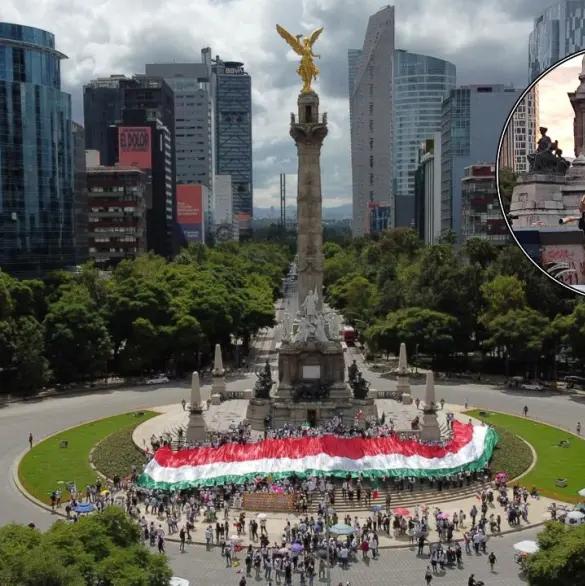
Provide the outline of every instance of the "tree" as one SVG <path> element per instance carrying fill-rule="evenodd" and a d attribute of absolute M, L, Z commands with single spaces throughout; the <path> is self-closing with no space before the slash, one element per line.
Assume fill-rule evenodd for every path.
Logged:
<path fill-rule="evenodd" d="M 512 169 L 504 167 L 499 169 L 499 189 L 500 201 L 505 214 L 509 214 L 513 189 L 517 181 L 517 176 Z"/>
<path fill-rule="evenodd" d="M 543 531 L 536 537 L 541 550 L 527 558 L 527 570 L 531 586 L 579 586 L 585 583 L 585 524 L 576 527 L 563 525 L 557 522 L 548 522 Z"/>
<path fill-rule="evenodd" d="M 16 372 L 16 382 L 19 390 L 24 394 L 33 394 L 44 386 L 49 381 L 50 375 L 49 364 L 45 356 L 44 327 L 33 317 L 22 317 L 17 320 L 14 332 L 14 352 L 12 358 L 12 362 Z"/>
<path fill-rule="evenodd" d="M 57 522 L 44 534 L 35 529 L 15 524 L 0 527 L 0 583 L 4 586 L 124 586 L 168 586 L 172 573 L 165 555 L 151 552 L 140 540 L 140 527 L 126 515 L 124 511 L 116 507 L 109 507 L 101 513 L 82 518 L 76 523 Z"/>

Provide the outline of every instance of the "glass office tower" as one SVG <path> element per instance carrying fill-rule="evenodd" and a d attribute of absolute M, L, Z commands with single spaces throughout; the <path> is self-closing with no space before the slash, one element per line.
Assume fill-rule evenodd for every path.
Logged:
<path fill-rule="evenodd" d="M 71 99 L 69 95 L 61 91 L 60 61 L 67 57 L 56 50 L 54 34 L 39 29 L 7 23 L 0 23 L 0 269 L 18 277 L 39 277 L 51 270 L 74 266 L 76 259 L 74 232 L 74 167 L 72 142 Z"/>
<path fill-rule="evenodd" d="M 421 144 L 441 129 L 442 103 L 445 98 L 456 86 L 456 68 L 454 64 L 434 57 L 412 53 L 402 50 L 396 50 L 394 54 L 394 130 L 393 187 L 395 206 L 395 227 L 410 227 L 414 224 L 415 175 L 419 162 L 419 151 Z"/>

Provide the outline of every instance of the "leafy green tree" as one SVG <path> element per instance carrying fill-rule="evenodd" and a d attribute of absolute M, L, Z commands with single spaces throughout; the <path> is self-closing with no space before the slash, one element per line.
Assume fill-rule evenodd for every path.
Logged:
<path fill-rule="evenodd" d="M 512 169 L 504 167 L 499 169 L 499 192 L 501 204 L 505 213 L 508 214 L 510 210 L 511 199 L 513 190 L 517 180 L 517 176 Z"/>
<path fill-rule="evenodd" d="M 529 556 L 527 560 L 527 570 L 531 586 L 557 586 L 561 584 L 568 586 L 578 586 L 585 583 L 585 524 L 575 527 L 563 525 L 559 523 L 549 522 L 537 537 L 540 548 L 538 552 Z"/>
<path fill-rule="evenodd" d="M 463 252 L 471 264 L 478 264 L 483 271 L 493 262 L 497 259 L 499 252 L 498 248 L 491 243 L 490 241 L 483 238 L 474 237 L 466 240 L 463 246 Z"/>
<path fill-rule="evenodd" d="M 66 285 L 61 288 L 59 295 L 50 305 L 44 324 L 47 355 L 51 369 L 59 381 L 67 383 L 84 380 L 94 380 L 104 375 L 107 371 L 107 364 L 112 352 L 111 340 L 104 320 L 100 314 L 99 309 L 86 288 L 76 285 Z"/>
<path fill-rule="evenodd" d="M 45 350 L 44 327 L 33 317 L 22 317 L 17 320 L 14 335 L 12 362 L 16 372 L 16 382 L 18 386 L 18 390 L 25 394 L 33 394 L 47 384 L 50 378 L 49 362 L 45 357 Z"/>
<path fill-rule="evenodd" d="M 4 586 L 129 586 L 168 586 L 172 573 L 166 556 L 149 552 L 148 548 L 140 542 L 140 528 L 119 508 L 109 507 L 102 513 L 82 518 L 75 524 L 58 521 L 46 532 L 42 533 L 35 529 L 14 524 L 0 528 L 0 583 Z"/>

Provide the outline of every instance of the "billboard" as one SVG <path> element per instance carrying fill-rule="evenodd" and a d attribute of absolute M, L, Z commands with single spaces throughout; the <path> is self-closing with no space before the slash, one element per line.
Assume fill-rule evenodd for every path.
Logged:
<path fill-rule="evenodd" d="M 176 189 L 177 199 L 177 223 L 181 226 L 186 242 L 204 242 L 203 225 L 203 187 L 200 185 L 177 185 Z"/>
<path fill-rule="evenodd" d="M 119 161 L 119 166 L 133 166 L 141 169 L 148 170 L 152 169 L 152 139 L 150 127 L 118 127 L 118 139 Z"/>

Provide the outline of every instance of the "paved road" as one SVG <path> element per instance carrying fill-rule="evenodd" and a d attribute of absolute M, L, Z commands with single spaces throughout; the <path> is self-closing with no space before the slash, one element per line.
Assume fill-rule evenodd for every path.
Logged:
<path fill-rule="evenodd" d="M 428 558 L 419 558 L 409 549 L 382 550 L 381 558 L 368 563 L 358 562 L 346 571 L 333 568 L 331 572 L 331 584 L 335 586 L 340 583 L 350 582 L 351 586 L 381 586 L 385 584 L 399 584 L 403 586 L 420 586 L 425 584 L 424 575 Z M 462 569 L 448 569 L 433 581 L 433 586 L 466 586 L 470 573 L 475 573 L 477 579 L 483 580 L 487 586 L 519 586 L 527 584 L 519 573 L 513 558 L 514 552 L 511 545 L 522 539 L 535 539 L 536 530 L 523 531 L 521 537 L 513 535 L 490 539 L 488 552 L 493 550 L 498 560 L 494 574 L 490 574 L 487 555 L 464 555 L 464 565 Z M 205 584 L 226 586 L 237 585 L 241 576 L 233 568 L 226 568 L 218 550 L 206 551 L 203 547 L 189 548 L 185 554 L 178 553 L 178 544 L 168 542 L 167 549 L 173 568 L 177 575 L 192 580 L 192 584 L 202 584 L 201 576 L 205 575 Z M 258 581 L 253 578 L 248 578 L 248 584 L 266 584 L 264 580 Z M 292 583 L 296 586 L 300 583 L 297 575 Z M 316 580 L 315 584 L 327 584 Z"/>

